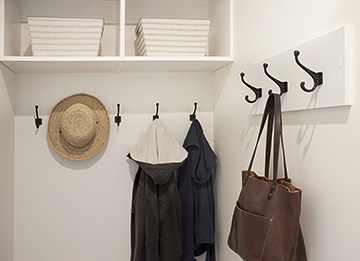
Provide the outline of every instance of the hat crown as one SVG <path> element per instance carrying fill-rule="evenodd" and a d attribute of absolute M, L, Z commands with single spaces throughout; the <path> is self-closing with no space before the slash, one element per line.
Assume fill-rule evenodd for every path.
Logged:
<path fill-rule="evenodd" d="M 64 112 L 61 118 L 60 127 L 61 133 L 65 140 L 71 145 L 76 148 L 82 148 L 89 144 L 93 139 L 96 133 L 97 124 L 95 116 L 92 110 L 87 106 L 83 104 L 79 103 L 75 103 L 67 108 Z"/>

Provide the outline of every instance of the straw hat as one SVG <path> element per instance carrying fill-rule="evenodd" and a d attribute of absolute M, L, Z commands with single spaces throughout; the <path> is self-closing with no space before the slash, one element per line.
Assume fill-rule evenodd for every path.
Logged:
<path fill-rule="evenodd" d="M 110 128 L 110 122 L 108 112 L 102 102 L 93 96 L 86 94 L 75 94 L 60 101 L 52 110 L 49 117 L 47 134 L 50 142 L 54 149 L 62 156 L 71 160 L 84 160 L 90 158 L 98 153 L 104 146 L 108 140 Z"/>

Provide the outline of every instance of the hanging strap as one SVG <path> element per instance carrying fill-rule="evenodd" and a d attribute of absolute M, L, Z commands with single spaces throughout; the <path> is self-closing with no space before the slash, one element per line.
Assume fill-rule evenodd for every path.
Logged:
<path fill-rule="evenodd" d="M 268 178 L 269 178 L 269 170 L 270 162 L 271 146 L 272 140 L 271 142 L 273 130 L 273 122 L 274 116 L 273 109 L 275 108 L 271 107 L 273 108 L 269 108 L 270 110 L 268 117 L 267 131 L 266 140 L 265 162 L 265 177 Z"/>
<path fill-rule="evenodd" d="M 273 111 L 270 107 L 270 112 L 268 116 L 268 122 L 266 139 L 266 143 L 265 164 L 265 177 L 269 179 L 269 173 L 271 146 L 272 140 L 271 142 L 273 130 L 273 123 L 274 113 L 270 113 Z M 286 181 L 290 181 L 288 177 L 287 167 L 285 153 L 282 130 L 282 118 L 281 109 L 280 112 L 280 120 L 281 124 L 280 131 L 280 137 L 281 141 L 283 158 L 284 172 L 284 176 Z"/>
<path fill-rule="evenodd" d="M 272 199 L 274 193 L 276 188 L 277 183 L 279 156 L 279 150 L 281 131 L 281 118 L 280 97 L 278 94 L 274 94 L 274 128 L 273 143 L 274 141 L 273 148 L 273 179 L 272 184 L 268 197 L 269 200 Z"/>
<path fill-rule="evenodd" d="M 285 180 L 289 182 L 290 182 L 290 180 L 288 176 L 287 166 L 286 161 L 285 150 L 283 138 L 282 118 L 281 107 L 281 101 L 280 103 L 280 111 L 279 115 L 280 119 L 280 136 L 282 148 L 283 156 L 284 173 Z"/>
<path fill-rule="evenodd" d="M 272 93 L 268 98 L 266 103 L 259 130 L 259 132 L 255 146 L 250 162 L 248 167 L 248 171 L 245 176 L 243 180 L 243 186 L 244 186 L 250 174 L 251 169 L 253 164 L 256 152 L 260 139 L 262 133 L 270 110 L 270 107 L 273 107 L 274 99 Z"/>
<path fill-rule="evenodd" d="M 245 176 L 243 182 L 244 186 L 250 174 L 250 173 L 258 146 L 265 124 L 268 118 L 268 128 L 266 145 L 265 166 L 265 176 L 268 177 L 269 173 L 271 142 L 271 136 L 273 136 L 273 178 L 272 185 L 270 191 L 268 195 L 268 199 L 272 198 L 276 188 L 277 183 L 278 169 L 279 149 L 281 140 L 283 153 L 284 167 L 285 179 L 288 180 L 288 176 L 285 155 L 283 139 L 282 130 L 282 124 L 281 109 L 280 96 L 277 94 L 271 94 L 268 98 L 263 115 L 256 143 L 249 165 L 248 170 Z M 271 134 L 274 132 L 274 135 Z"/>

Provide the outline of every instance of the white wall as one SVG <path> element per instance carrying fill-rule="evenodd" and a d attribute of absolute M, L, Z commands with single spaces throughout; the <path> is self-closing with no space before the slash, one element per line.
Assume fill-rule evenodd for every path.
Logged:
<path fill-rule="evenodd" d="M 217 175 L 217 246 L 218 260 L 240 260 L 226 245 L 234 205 L 241 187 L 240 171 L 247 168 L 255 142 L 260 117 L 248 116 L 253 106 L 245 102 L 244 96 L 252 93 L 240 82 L 239 73 L 252 65 L 272 56 L 345 25 L 350 25 L 351 39 L 352 72 L 360 71 L 360 53 L 356 47 L 360 46 L 360 19 L 358 13 L 360 2 L 356 0 L 317 0 L 291 1 L 283 0 L 261 1 L 252 1 L 238 0 L 236 4 L 236 61 L 231 65 L 215 73 L 215 101 L 214 122 L 215 148 L 219 156 Z M 360 198 L 358 190 L 360 179 L 358 168 L 359 156 L 360 134 L 360 95 L 356 84 L 360 82 L 360 73 L 354 73 L 347 79 L 353 87 L 353 102 L 351 108 L 332 108 L 317 110 L 284 113 L 284 131 L 289 173 L 293 179 L 293 183 L 303 189 L 302 215 L 301 220 L 309 261 L 359 260 L 360 210 L 358 204 Z M 263 153 L 258 153 L 254 169 L 260 174 L 263 170 Z M 292 89 L 299 86 L 289 86 L 289 96 Z M 276 86 L 269 82 L 270 87 Z"/>
<path fill-rule="evenodd" d="M 104 260 L 109 261 L 130 260 L 130 211 L 133 181 L 137 166 L 126 157 L 129 149 L 137 143 L 140 137 L 151 124 L 156 102 L 160 103 L 160 118 L 178 140 L 181 145 L 190 126 L 189 115 L 193 110 L 193 102 L 198 101 L 198 110 L 197 117 L 202 124 L 209 141 L 213 144 L 213 95 L 212 76 L 208 73 L 172 73 L 168 74 L 156 73 L 131 73 L 127 74 L 17 74 L 16 83 L 15 152 L 15 200 L 14 261 L 95 261 Z M 53 106 L 64 97 L 78 92 L 85 92 L 96 96 L 103 102 L 110 112 L 111 128 L 109 141 L 103 150 L 91 159 L 79 162 L 70 161 L 57 154 L 49 144 L 46 134 L 48 116 Z M 36 131 L 34 124 L 34 104 L 39 104 L 44 124 Z M 118 128 L 114 122 L 115 111 L 117 102 L 121 103 L 122 123 Z"/>
<path fill-rule="evenodd" d="M 13 261 L 13 230 L 14 208 L 14 121 L 15 91 L 15 75 L 0 63 L 0 117 L 2 122 L 0 130 L 0 261 Z"/>
<path fill-rule="evenodd" d="M 215 142 L 215 150 L 219 157 L 216 176 L 217 252 L 219 261 L 240 260 L 226 245 L 232 213 L 240 188 L 240 171 L 247 167 L 254 144 L 260 117 L 248 117 L 252 107 L 244 101 L 244 96 L 250 92 L 239 82 L 239 72 L 258 62 L 344 25 L 350 25 L 352 34 L 353 72 L 360 71 L 359 51 L 354 47 L 360 46 L 360 19 L 358 15 L 360 4 L 357 0 L 252 1 L 238 0 L 236 4 L 236 59 L 234 63 L 216 72 L 214 77 L 215 97 L 213 101 L 212 75 L 207 73 L 149 74 L 144 73 L 114 74 L 18 74 L 16 80 L 15 155 L 15 202 L 14 261 L 72 260 L 127 260 L 129 253 L 129 213 L 133 174 L 136 167 L 127 160 L 125 155 L 151 122 L 156 102 L 160 102 L 160 117 L 181 142 L 189 125 L 188 115 L 192 110 L 195 99 L 199 104 L 199 117 L 210 140 Z M 284 130 L 289 172 L 295 184 L 303 189 L 302 227 L 310 261 L 357 260 L 359 251 L 360 211 L 358 206 L 360 180 L 358 173 L 360 114 L 359 102 L 360 96 L 355 84 L 360 81 L 360 74 L 353 73 L 349 81 L 353 83 L 353 104 L 351 108 L 333 108 L 284 114 Z M 95 157 L 85 162 L 75 163 L 62 158 L 53 151 L 46 138 L 47 117 L 51 109 L 60 99 L 77 92 L 87 92 L 100 98 L 108 108 L 113 119 L 117 101 L 122 104 L 123 123 L 118 129 L 113 122 L 108 146 Z M 45 124 L 37 132 L 34 127 L 33 107 L 37 102 L 40 106 L 40 112 Z M 254 169 L 261 173 L 263 155 L 259 153 Z"/>

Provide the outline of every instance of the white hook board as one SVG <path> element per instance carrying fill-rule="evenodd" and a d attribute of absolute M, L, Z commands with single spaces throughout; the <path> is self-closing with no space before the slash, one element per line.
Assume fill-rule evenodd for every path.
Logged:
<path fill-rule="evenodd" d="M 294 111 L 321 108 L 343 106 L 349 106 L 351 96 L 349 84 L 345 83 L 348 67 L 347 50 L 346 36 L 348 30 L 346 27 L 342 27 L 329 33 L 300 45 L 272 57 L 249 67 L 244 70 L 245 76 L 245 81 L 258 88 L 262 88 L 262 97 L 254 103 L 248 105 L 253 107 L 250 114 L 262 114 L 268 95 L 270 88 L 275 94 L 280 92 L 279 87 L 264 74 L 263 63 L 268 63 L 268 72 L 274 77 L 279 80 L 288 82 L 288 92 L 282 95 L 282 111 Z M 311 89 L 314 83 L 311 77 L 295 63 L 294 50 L 300 51 L 299 59 L 301 63 L 314 72 L 323 72 L 323 84 L 317 87 L 316 91 L 310 92 L 305 92 L 300 87 L 300 83 L 304 80 L 306 89 Z M 239 79 L 243 88 L 245 88 L 250 100 L 254 99 L 255 95 L 251 90 L 243 85 L 239 77 Z"/>

